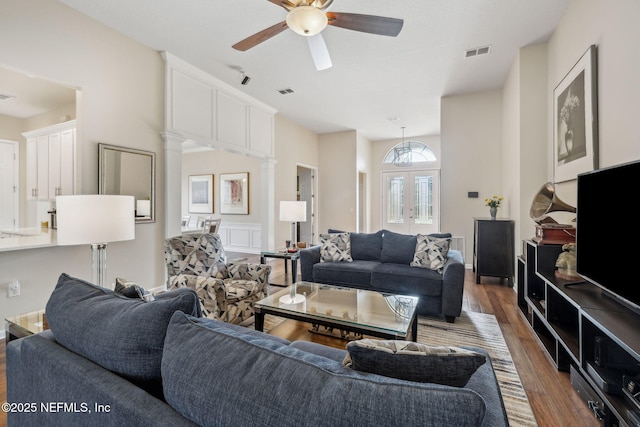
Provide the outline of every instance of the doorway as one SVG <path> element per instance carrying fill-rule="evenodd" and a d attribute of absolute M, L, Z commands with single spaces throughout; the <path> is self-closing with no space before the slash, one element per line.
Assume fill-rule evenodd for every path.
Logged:
<path fill-rule="evenodd" d="M 414 171 L 391 171 L 382 173 L 383 200 L 382 207 L 382 228 L 402 234 L 426 234 L 439 232 L 439 170 L 418 170 Z"/>
<path fill-rule="evenodd" d="M 19 226 L 18 172 L 18 144 L 16 141 L 0 140 L 0 229 L 14 228 Z"/>
<path fill-rule="evenodd" d="M 299 241 L 304 242 L 312 243 L 316 242 L 316 184 L 317 169 L 301 165 L 297 165 L 297 200 L 306 202 L 307 221 L 298 223 L 297 235 L 299 236 Z"/>

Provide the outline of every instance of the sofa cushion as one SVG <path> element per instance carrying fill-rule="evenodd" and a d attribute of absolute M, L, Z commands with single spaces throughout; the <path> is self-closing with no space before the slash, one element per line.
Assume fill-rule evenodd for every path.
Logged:
<path fill-rule="evenodd" d="M 379 261 L 382 248 L 382 230 L 375 233 L 350 233 L 351 249 L 351 253 L 353 260 L 358 260 Z"/>
<path fill-rule="evenodd" d="M 426 296 L 439 296 L 442 294 L 443 276 L 436 271 L 405 265 L 389 263 L 381 263 L 375 267 L 371 275 L 371 287 L 379 291 L 403 294 Z"/>
<path fill-rule="evenodd" d="M 333 234 L 322 234 L 321 236 L 320 262 L 340 262 L 342 261 L 349 262 L 353 261 L 351 254 L 351 246 L 349 233 L 337 233 Z"/>
<path fill-rule="evenodd" d="M 438 273 L 442 273 L 450 246 L 451 242 L 451 238 L 438 238 L 431 236 L 418 234 L 414 257 L 410 265 L 414 267 L 428 268 L 429 269 L 438 271 Z"/>
<path fill-rule="evenodd" d="M 162 363 L 162 376 L 166 401 L 182 415 L 200 425 L 220 425 L 297 427 L 303 425 L 340 427 L 358 425 L 481 425 L 486 409 L 484 401 L 476 392 L 439 385 L 414 383 L 367 373 L 361 373 L 343 366 L 339 362 L 264 338 L 244 336 L 240 333 L 223 328 L 209 328 L 206 322 L 194 323 L 192 318 L 176 312 L 168 328 Z M 464 407 L 464 411 L 450 410 Z"/>
<path fill-rule="evenodd" d="M 319 283 L 323 283 L 335 285 L 354 286 L 360 288 L 366 288 L 370 287 L 372 272 L 376 266 L 380 264 L 378 261 L 370 261 L 356 260 L 352 262 L 342 263 L 316 263 L 313 268 L 313 281 Z"/>
<path fill-rule="evenodd" d="M 486 357 L 482 354 L 457 347 L 441 346 L 431 346 L 410 341 L 367 339 L 363 339 L 347 343 L 348 354 L 343 363 L 353 369 L 411 381 L 436 383 L 458 387 L 463 387 L 477 369 L 485 363 Z"/>
<path fill-rule="evenodd" d="M 131 299 L 115 293 L 111 290 L 99 287 L 66 274 L 62 274 L 46 306 L 46 315 L 51 330 L 59 343 L 70 350 L 83 356 L 101 366 L 141 386 L 154 395 L 159 396 L 161 392 L 161 380 L 160 366 L 166 330 L 173 312 L 180 311 L 200 316 L 200 305 L 196 293 L 189 289 L 180 289 L 159 294 L 155 300 L 146 302 L 139 298 Z"/>
<path fill-rule="evenodd" d="M 382 263 L 392 263 L 409 265 L 413 259 L 417 240 L 415 235 L 409 235 L 392 232 L 387 230 L 383 230 L 382 245 L 382 249 L 380 259 Z"/>

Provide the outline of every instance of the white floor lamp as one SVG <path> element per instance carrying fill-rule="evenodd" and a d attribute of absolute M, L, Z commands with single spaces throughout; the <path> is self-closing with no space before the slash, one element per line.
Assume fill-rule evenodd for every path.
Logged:
<path fill-rule="evenodd" d="M 297 222 L 306 222 L 306 201 L 280 201 L 280 215 L 279 217 L 280 221 L 284 221 L 291 222 L 291 241 L 294 248 L 297 246 Z"/>
<path fill-rule="evenodd" d="M 91 244 L 93 260 L 93 282 L 103 287 L 106 276 L 106 255 L 107 243 L 135 239 L 135 209 L 133 196 L 105 195 L 73 195 L 56 197 L 57 233 L 57 245 L 70 245 Z"/>

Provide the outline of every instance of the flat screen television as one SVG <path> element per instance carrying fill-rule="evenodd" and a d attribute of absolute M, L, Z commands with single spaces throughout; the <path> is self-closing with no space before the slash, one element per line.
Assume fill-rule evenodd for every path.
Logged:
<path fill-rule="evenodd" d="M 635 207 L 635 198 L 640 192 L 640 160 L 577 175 L 577 207 L 576 242 L 577 272 L 586 279 L 603 289 L 604 294 L 617 300 L 631 309 L 640 313 L 640 219 Z"/>

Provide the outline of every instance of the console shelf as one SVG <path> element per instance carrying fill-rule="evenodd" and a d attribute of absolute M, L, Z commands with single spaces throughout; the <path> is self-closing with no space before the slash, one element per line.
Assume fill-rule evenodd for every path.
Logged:
<path fill-rule="evenodd" d="M 573 375 L 579 375 L 592 390 L 592 397 L 597 395 L 603 404 L 601 421 L 604 426 L 633 426 L 627 412 L 635 408 L 621 395 L 621 385 L 612 385 L 621 380 L 622 372 L 638 376 L 640 367 L 640 316 L 602 293 L 601 289 L 589 282 L 565 286 L 578 280 L 568 280 L 555 275 L 555 261 L 562 250 L 561 245 L 539 245 L 530 240 L 523 243 L 523 253 L 517 260 L 517 275 L 518 307 L 558 370 L 571 372 L 573 384 Z M 607 386 L 603 386 L 602 378 L 607 378 Z M 589 400 L 590 406 L 595 402 Z"/>

